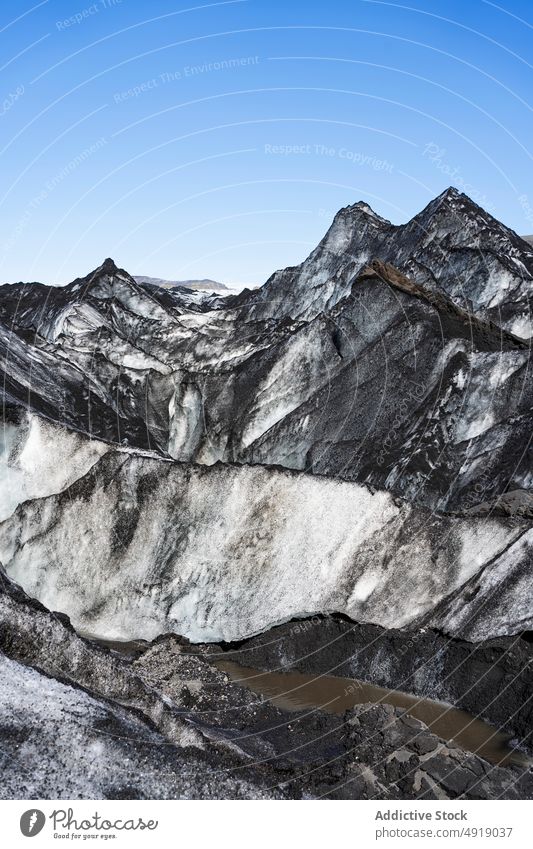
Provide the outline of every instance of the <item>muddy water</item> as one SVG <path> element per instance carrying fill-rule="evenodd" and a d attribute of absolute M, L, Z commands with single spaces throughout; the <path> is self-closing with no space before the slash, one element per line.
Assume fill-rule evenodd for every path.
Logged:
<path fill-rule="evenodd" d="M 235 682 L 243 685 L 284 710 L 298 710 L 316 708 L 339 714 L 359 704 L 384 702 L 408 710 L 409 714 L 422 721 L 438 736 L 447 741 L 455 741 L 461 748 L 475 753 L 493 763 L 516 763 L 526 767 L 532 760 L 521 752 L 509 746 L 510 737 L 468 713 L 441 702 L 416 697 L 400 691 L 393 691 L 358 680 L 329 676 L 314 676 L 296 672 L 290 673 L 264 672 L 222 660 L 215 664 Z"/>
<path fill-rule="evenodd" d="M 130 640 L 126 641 L 112 640 L 96 637 L 88 632 L 80 631 L 77 632 L 82 637 L 100 646 L 116 652 L 130 659 L 135 659 L 141 655 L 151 644 L 147 641 L 143 640 Z"/>

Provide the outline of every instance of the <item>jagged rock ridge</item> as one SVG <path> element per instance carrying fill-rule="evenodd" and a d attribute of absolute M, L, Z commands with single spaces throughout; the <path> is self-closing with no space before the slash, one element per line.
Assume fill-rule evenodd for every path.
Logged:
<path fill-rule="evenodd" d="M 275 316 L 312 317 L 333 306 L 350 290 L 351 284 L 363 266 L 375 257 L 393 264 L 431 289 L 445 293 L 466 309 L 489 319 L 519 336 L 529 339 L 532 327 L 531 300 L 533 272 L 533 250 L 530 244 L 454 188 L 450 188 L 429 203 L 425 209 L 405 225 L 395 226 L 375 213 L 366 203 L 360 202 L 339 210 L 327 234 L 302 265 L 276 272 L 258 292 L 242 294 L 235 299 L 235 305 L 241 304 L 256 317 Z"/>

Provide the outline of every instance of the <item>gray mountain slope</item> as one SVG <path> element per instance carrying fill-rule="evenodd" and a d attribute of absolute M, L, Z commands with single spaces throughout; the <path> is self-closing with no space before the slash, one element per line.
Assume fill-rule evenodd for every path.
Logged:
<path fill-rule="evenodd" d="M 256 798 L 419 798 L 531 796 L 528 779 L 514 770 L 499 769 L 448 745 L 387 705 L 356 707 L 342 718 L 314 711 L 294 720 L 231 683 L 201 655 L 210 649 L 163 636 L 168 630 L 196 641 L 237 641 L 315 613 L 316 635 L 341 622 L 363 636 L 398 627 L 391 640 L 410 662 L 394 665 L 391 652 L 374 656 L 371 677 L 396 687 L 389 670 L 404 665 L 418 675 L 414 692 L 426 692 L 443 661 L 437 643 L 473 680 L 493 657 L 505 685 L 516 680 L 519 636 L 533 629 L 530 324 L 529 309 L 533 252 L 527 243 L 455 190 L 448 190 L 406 225 L 394 227 L 361 202 L 339 212 L 324 239 L 301 266 L 278 272 L 259 290 L 227 297 L 153 285 L 116 267 L 112 260 L 65 287 L 18 284 L 0 287 L 3 424 L 0 442 L 0 562 L 0 661 L 4 786 L 7 797 Z M 142 659 L 122 658 L 77 635 L 65 614 L 80 631 L 108 639 L 133 639 Z M 425 652 L 434 670 L 424 677 L 413 661 Z M 456 676 L 457 689 L 439 690 L 439 697 L 465 696 L 462 676 Z M 491 716 L 497 722 L 511 704 L 515 687 Z M 513 731 L 531 723 L 522 704 Z M 158 639 L 147 651 L 138 638 Z"/>

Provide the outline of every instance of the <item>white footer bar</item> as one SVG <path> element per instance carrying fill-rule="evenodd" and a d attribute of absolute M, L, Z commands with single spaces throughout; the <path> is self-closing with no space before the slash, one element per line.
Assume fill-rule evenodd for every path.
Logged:
<path fill-rule="evenodd" d="M 324 848 L 331 846 L 365 849 L 370 846 L 421 849 L 443 847 L 527 847 L 533 845 L 532 820 L 533 802 L 499 801 L 450 802 L 302 801 L 62 801 L 0 801 L 1 842 L 4 847 L 42 847 L 66 845 L 173 848 L 198 846 L 214 849 L 270 849 L 289 846 L 297 842 L 304 849 Z"/>

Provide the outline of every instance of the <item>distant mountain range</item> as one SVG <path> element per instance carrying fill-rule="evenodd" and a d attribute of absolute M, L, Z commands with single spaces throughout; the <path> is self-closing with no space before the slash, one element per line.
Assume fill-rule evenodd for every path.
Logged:
<path fill-rule="evenodd" d="M 199 291 L 222 292 L 231 292 L 230 288 L 220 282 L 210 279 L 170 280 L 138 275 L 134 275 L 135 281 L 141 284 L 165 288 L 174 288 L 179 287 Z"/>

